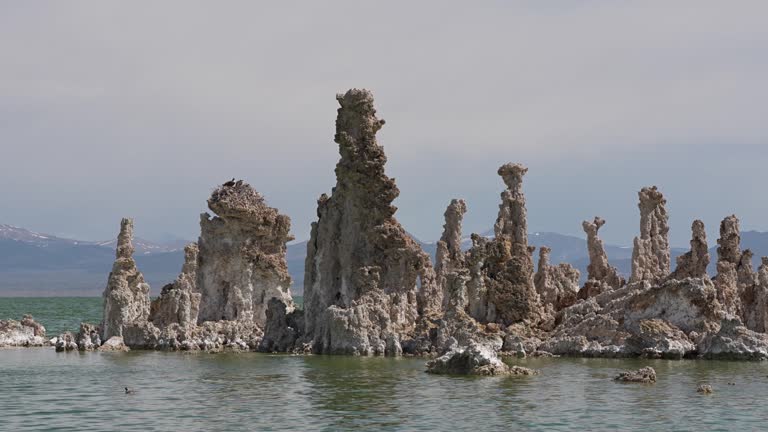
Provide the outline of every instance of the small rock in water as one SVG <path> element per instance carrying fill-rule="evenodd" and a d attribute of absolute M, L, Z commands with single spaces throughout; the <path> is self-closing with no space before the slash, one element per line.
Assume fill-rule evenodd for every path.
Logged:
<path fill-rule="evenodd" d="M 707 394 L 711 394 L 713 393 L 713 389 L 711 385 L 707 384 L 702 384 L 697 387 L 697 391 L 698 393 Z"/>
<path fill-rule="evenodd" d="M 626 371 L 622 372 L 613 379 L 616 381 L 626 382 L 647 383 L 656 383 L 656 374 L 655 370 L 651 367 L 645 367 L 634 371 Z"/>
<path fill-rule="evenodd" d="M 437 374 L 474 375 L 490 376 L 497 375 L 537 375 L 538 371 L 518 366 L 509 367 L 499 359 L 491 347 L 480 344 L 471 341 L 468 347 L 455 347 L 442 356 L 428 362 L 427 365 L 427 372 Z"/>

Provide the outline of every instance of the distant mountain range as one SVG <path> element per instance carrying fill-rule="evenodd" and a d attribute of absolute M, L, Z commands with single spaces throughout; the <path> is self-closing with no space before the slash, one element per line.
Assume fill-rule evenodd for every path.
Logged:
<path fill-rule="evenodd" d="M 0 224 L 0 296 L 96 296 L 101 295 L 114 259 L 115 240 L 96 242 L 73 240 L 35 232 L 18 227 Z M 136 251 L 135 258 L 154 294 L 177 276 L 183 262 L 183 241 L 175 241 L 169 244 L 158 244 L 137 237 L 133 240 Z M 529 234 L 529 243 L 534 246 L 547 246 L 552 248 L 551 259 L 553 263 L 568 262 L 575 266 L 582 274 L 582 284 L 585 278 L 588 261 L 586 240 L 578 237 L 549 232 L 537 232 Z M 307 241 L 289 244 L 287 250 L 287 260 L 290 273 L 293 279 L 293 292 L 300 295 L 303 291 L 304 269 Z M 754 263 L 756 269 L 762 256 L 768 256 L 768 232 L 747 231 L 742 233 L 742 249 L 750 248 L 755 254 Z M 625 276 L 630 273 L 632 248 L 612 245 L 605 245 L 610 262 Z M 437 242 L 422 242 L 413 237 L 434 260 Z M 712 261 L 709 268 L 710 274 L 714 274 L 716 257 L 716 241 L 709 238 Z M 672 248 L 672 268 L 677 256 L 688 250 L 680 248 Z M 468 237 L 463 240 L 463 246 L 466 250 L 472 245 Z M 481 235 L 491 237 L 494 232 L 488 231 Z M 538 262 L 538 253 L 534 253 L 534 260 Z"/>

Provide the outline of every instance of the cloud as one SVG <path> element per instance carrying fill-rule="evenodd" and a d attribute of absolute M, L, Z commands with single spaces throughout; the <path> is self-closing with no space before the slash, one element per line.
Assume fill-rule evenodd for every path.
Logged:
<path fill-rule="evenodd" d="M 636 189 L 652 182 L 673 193 L 673 241 L 685 245 L 694 212 L 711 226 L 736 209 L 758 229 L 765 210 L 742 185 L 768 180 L 755 161 L 765 161 L 768 58 L 763 55 L 768 44 L 764 21 L 768 5 L 757 1 L 608 2 L 411 2 L 281 2 L 273 6 L 258 2 L 27 2 L 3 6 L 0 22 L 0 137 L 2 159 L 0 199 L 9 222 L 49 231 L 74 232 L 85 237 L 112 237 L 118 217 L 132 214 L 149 235 L 177 234 L 193 238 L 207 194 L 214 185 L 233 176 L 248 179 L 275 205 L 292 216 L 297 237 L 305 237 L 318 195 L 331 189 L 337 146 L 332 142 L 336 92 L 352 87 L 372 88 L 386 126 L 379 135 L 390 159 L 388 170 L 402 190 L 399 215 L 410 231 L 428 239 L 438 237 L 444 205 L 455 195 L 469 199 L 468 228 L 480 230 L 492 224 L 500 187 L 494 168 L 512 159 L 532 166 L 527 181 L 532 228 L 580 233 L 579 221 L 599 211 L 610 218 L 605 231 L 611 241 L 629 243 L 637 228 Z M 712 200 L 704 185 L 725 195 Z"/>

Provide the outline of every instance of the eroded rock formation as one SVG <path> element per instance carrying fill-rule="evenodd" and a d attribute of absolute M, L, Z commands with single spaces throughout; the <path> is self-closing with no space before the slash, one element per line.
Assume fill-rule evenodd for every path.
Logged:
<path fill-rule="evenodd" d="M 35 321 L 31 315 L 24 315 L 20 321 L 10 319 L 6 320 L 0 320 L 0 347 L 6 347 L 10 346 L 17 347 L 44 346 L 48 342 L 45 338 L 45 327 L 41 324 Z"/>
<path fill-rule="evenodd" d="M 288 273 L 286 259 L 286 243 L 294 238 L 290 234 L 290 218 L 267 205 L 263 197 L 248 184 L 241 181 L 230 181 L 215 189 L 208 201 L 209 209 L 217 215 L 212 217 L 207 213 L 202 213 L 200 223 L 201 233 L 198 243 L 199 251 L 197 275 L 197 289 L 201 295 L 198 322 L 223 320 L 253 322 L 263 326 L 266 320 L 266 308 L 270 298 L 281 298 L 289 308 L 293 308 L 290 292 L 291 279 Z"/>
<path fill-rule="evenodd" d="M 129 324 L 143 322 L 147 320 L 150 310 L 149 285 L 145 282 L 142 274 L 137 268 L 133 257 L 134 247 L 132 243 L 133 235 L 133 220 L 125 218 L 121 222 L 121 226 L 117 241 L 116 258 L 103 295 L 104 302 L 103 319 L 101 327 L 102 334 L 101 339 L 106 340 L 113 336 L 122 336 L 124 327 Z"/>
<path fill-rule="evenodd" d="M 670 272 L 670 249 L 668 237 L 668 215 L 665 207 L 666 201 L 657 186 L 643 188 L 639 193 L 639 207 L 641 216 L 639 237 L 635 237 L 632 258 L 632 274 L 630 278 L 630 282 L 642 281 L 646 280 L 655 283 L 666 277 Z"/>
<path fill-rule="evenodd" d="M 463 217 L 467 210 L 465 200 L 453 199 L 447 208 L 444 215 L 445 219 L 445 223 L 443 227 L 443 233 L 440 240 L 437 244 L 435 263 L 436 282 L 439 288 L 439 297 L 432 300 L 435 302 L 439 301 L 443 308 L 447 307 L 450 296 L 447 292 L 450 288 L 448 284 L 448 275 L 455 272 L 466 268 L 465 257 L 461 247 L 462 237 L 462 223 Z"/>
<path fill-rule="evenodd" d="M 437 292 L 430 259 L 394 218 L 396 209 L 391 202 L 400 194 L 394 181 L 385 174 L 386 155 L 376 139 L 376 133 L 385 123 L 376 116 L 372 94 L 366 90 L 353 89 L 336 97 L 340 105 L 337 116 L 335 141 L 338 145 L 341 157 L 336 167 L 337 182 L 330 197 L 323 194 L 318 201 L 318 220 L 313 223 L 307 249 L 304 292 L 305 330 L 316 352 L 360 354 L 398 354 L 401 349 L 401 340 L 411 337 L 418 317 L 419 282 L 424 292 Z"/>
<path fill-rule="evenodd" d="M 196 288 L 198 248 L 196 243 L 190 243 L 184 247 L 185 260 L 180 274 L 174 282 L 163 287 L 160 296 L 151 302 L 149 319 L 156 327 L 164 327 L 174 323 L 186 328 L 197 324 L 201 295 Z"/>
<path fill-rule="evenodd" d="M 472 342 L 466 347 L 455 347 L 444 355 L 428 362 L 426 372 L 436 374 L 467 375 L 479 375 L 483 376 L 504 375 L 538 375 L 538 371 L 518 366 L 509 366 L 499 359 L 493 348 Z"/>
<path fill-rule="evenodd" d="M 528 169 L 520 164 L 508 163 L 499 168 L 498 172 L 508 188 L 502 192 L 497 220 L 494 228 L 496 236 L 491 240 L 472 234 L 473 246 L 468 255 L 468 264 L 471 279 L 468 283 L 469 310 L 471 315 L 480 322 L 497 322 L 507 325 L 522 321 L 535 322 L 542 318 L 541 304 L 533 282 L 533 263 L 532 254 L 534 247 L 528 247 L 525 199 L 522 189 L 522 179 Z"/>
<path fill-rule="evenodd" d="M 596 216 L 592 222 L 588 221 L 582 221 L 582 227 L 587 236 L 587 243 L 589 259 L 589 264 L 587 268 L 588 278 L 584 286 L 579 292 L 578 297 L 582 299 L 592 297 L 610 289 L 615 289 L 624 285 L 625 281 L 616 268 L 610 265 L 608 259 L 602 240 L 598 236 L 599 229 L 605 224 L 605 220 Z"/>
<path fill-rule="evenodd" d="M 692 224 L 692 237 L 690 242 L 691 250 L 677 257 L 677 267 L 670 277 L 674 279 L 683 279 L 687 277 L 705 277 L 707 274 L 707 266 L 709 265 L 710 259 L 704 224 L 701 220 L 695 220 Z"/>
<path fill-rule="evenodd" d="M 538 270 L 534 277 L 534 283 L 537 291 L 543 304 L 549 304 L 557 311 L 572 305 L 576 302 L 579 289 L 579 284 L 580 272 L 568 263 L 561 263 L 556 266 L 550 265 L 550 261 L 549 257 L 551 250 L 549 247 L 543 246 L 539 250 L 539 255 Z"/>
<path fill-rule="evenodd" d="M 739 220 L 734 214 L 723 219 L 720 225 L 720 237 L 717 242 L 718 246 L 717 250 L 718 254 L 717 270 L 717 274 L 715 278 L 715 286 L 717 287 L 718 299 L 728 314 L 739 316 L 742 309 L 741 298 L 739 290 L 739 266 L 742 261 L 742 253 L 740 247 L 740 239 Z"/>

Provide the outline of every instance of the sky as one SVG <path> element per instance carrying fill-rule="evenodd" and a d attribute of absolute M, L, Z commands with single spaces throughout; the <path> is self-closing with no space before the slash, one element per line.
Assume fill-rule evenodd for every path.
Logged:
<path fill-rule="evenodd" d="M 245 179 L 292 220 L 296 239 L 307 239 L 319 194 L 331 192 L 339 149 L 334 142 L 335 94 L 357 86 L 373 91 L 379 116 L 388 121 L 378 136 L 388 156 L 387 172 L 398 183 L 397 217 L 407 230 L 424 241 L 439 239 L 446 205 L 453 197 L 466 199 L 465 233 L 482 232 L 493 226 L 503 185 L 495 170 L 505 162 L 520 162 L 530 167 L 525 179 L 529 229 L 582 236 L 581 221 L 599 215 L 608 220 L 600 234 L 607 243 L 629 245 L 639 229 L 638 189 L 657 184 L 668 200 L 672 245 L 686 247 L 693 218 L 703 219 L 713 245 L 721 218 L 736 213 L 744 230 L 768 230 L 768 204 L 763 189 L 768 182 L 768 26 L 768 2 L 760 1 L 447 1 L 221 2 L 199 1 L 105 1 L 0 2 L 0 222 L 71 238 L 98 240 L 116 237 L 121 216 L 135 217 L 137 235 L 152 240 L 197 238 L 199 216 L 213 187 L 233 177 Z"/>

